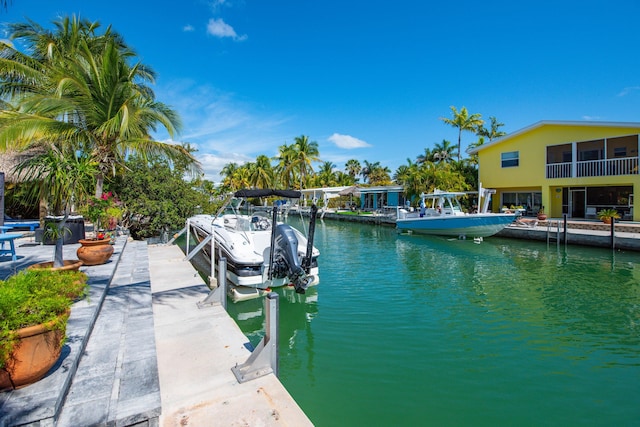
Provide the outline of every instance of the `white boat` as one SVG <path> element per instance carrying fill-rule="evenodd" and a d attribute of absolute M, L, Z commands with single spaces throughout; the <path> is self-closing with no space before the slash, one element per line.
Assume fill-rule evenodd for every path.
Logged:
<path fill-rule="evenodd" d="M 232 203 L 251 197 L 263 197 L 274 196 L 288 198 L 300 198 L 301 192 L 286 190 L 241 190 L 230 196 L 216 215 L 196 215 L 187 219 L 187 231 L 199 242 L 204 242 L 209 235 L 213 237 L 201 247 L 211 260 L 211 247 L 214 246 L 214 263 L 217 270 L 219 257 L 225 257 L 227 269 L 226 274 L 228 282 L 237 287 L 229 289 L 237 299 L 246 299 L 262 295 L 266 289 L 279 286 L 294 285 L 296 292 L 304 293 L 307 287 L 319 283 L 318 257 L 320 252 L 313 245 L 313 237 L 315 225 L 315 214 L 310 219 L 308 238 L 303 233 L 287 224 L 276 221 L 278 208 L 273 208 L 273 214 L 270 218 L 267 212 L 256 212 L 249 215 L 239 214 L 240 203 Z M 226 208 L 231 208 L 232 213 L 224 213 Z"/>
<path fill-rule="evenodd" d="M 480 239 L 496 234 L 515 220 L 517 215 L 512 213 L 491 213 L 487 211 L 490 198 L 490 194 L 494 194 L 496 190 L 481 189 L 478 193 L 478 211 L 473 213 L 465 213 L 460 204 L 459 197 L 471 194 L 467 192 L 449 192 L 436 190 L 432 193 L 420 195 L 421 199 L 420 209 L 414 212 L 410 212 L 403 208 L 399 209 L 396 224 L 397 229 L 401 231 L 409 231 L 422 234 L 449 236 L 460 238 L 469 238 Z"/>

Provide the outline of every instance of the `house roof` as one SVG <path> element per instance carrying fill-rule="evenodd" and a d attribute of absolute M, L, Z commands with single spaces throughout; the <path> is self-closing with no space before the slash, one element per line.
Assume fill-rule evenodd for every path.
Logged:
<path fill-rule="evenodd" d="M 631 127 L 640 128 L 640 123 L 636 122 L 606 122 L 584 121 L 563 121 L 543 120 L 494 140 L 490 143 L 481 145 L 467 151 L 468 154 L 475 154 L 484 149 L 496 145 L 520 135 L 548 125 L 559 126 L 571 126 L 594 127 L 621 127 L 619 128 Z"/>

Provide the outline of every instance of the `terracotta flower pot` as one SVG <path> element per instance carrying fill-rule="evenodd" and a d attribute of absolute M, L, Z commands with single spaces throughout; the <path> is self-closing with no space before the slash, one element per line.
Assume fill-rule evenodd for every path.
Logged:
<path fill-rule="evenodd" d="M 63 267 L 53 267 L 53 261 L 47 262 L 43 262 L 31 265 L 26 268 L 31 269 L 48 269 L 60 271 L 73 270 L 77 270 L 83 265 L 82 261 L 78 260 L 63 260 Z"/>
<path fill-rule="evenodd" d="M 4 369 L 0 370 L 0 390 L 15 389 L 29 385 L 43 378 L 46 374 L 57 361 L 61 353 L 62 344 L 66 330 L 66 323 L 70 313 L 66 312 L 60 319 L 43 324 L 28 327 L 17 330 L 19 341 L 7 361 Z M 64 321 L 64 328 L 53 329 L 55 323 Z"/>
<path fill-rule="evenodd" d="M 113 247 L 110 243 L 110 239 L 91 240 L 89 239 L 80 239 L 79 242 L 81 245 L 77 251 L 77 256 L 84 264 L 89 266 L 103 264 L 110 258 L 114 251 Z"/>

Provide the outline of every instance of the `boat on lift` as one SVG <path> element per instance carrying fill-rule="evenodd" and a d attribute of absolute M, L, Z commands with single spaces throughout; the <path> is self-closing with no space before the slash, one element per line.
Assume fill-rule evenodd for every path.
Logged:
<path fill-rule="evenodd" d="M 432 193 L 420 195 L 421 201 L 419 210 L 411 212 L 403 208 L 399 208 L 395 227 L 400 231 L 408 231 L 423 234 L 447 236 L 452 236 L 463 239 L 470 238 L 481 240 L 482 238 L 494 235 L 516 220 L 517 213 L 495 213 L 487 212 L 491 194 L 495 194 L 495 190 L 481 188 L 477 193 L 479 198 L 478 203 L 478 212 L 468 213 L 463 211 L 459 198 L 476 192 L 451 192 L 436 190 Z"/>
<path fill-rule="evenodd" d="M 187 219 L 187 232 L 193 236 L 211 260 L 226 257 L 226 278 L 233 286 L 230 290 L 235 299 L 245 299 L 261 295 L 269 288 L 288 285 L 292 285 L 298 293 L 304 293 L 308 287 L 319 283 L 318 258 L 320 254 L 317 248 L 313 247 L 313 240 L 317 208 L 313 205 L 306 237 L 302 232 L 287 224 L 277 221 L 278 206 L 274 206 L 271 217 L 263 211 L 246 214 L 239 213 L 242 203 L 248 198 L 264 197 L 301 198 L 301 192 L 290 190 L 240 190 L 229 196 L 216 215 L 196 215 Z M 213 259 L 211 252 L 212 246 L 215 250 Z M 219 265 L 213 260 L 216 270 Z M 229 208 L 232 212 L 224 212 Z"/>

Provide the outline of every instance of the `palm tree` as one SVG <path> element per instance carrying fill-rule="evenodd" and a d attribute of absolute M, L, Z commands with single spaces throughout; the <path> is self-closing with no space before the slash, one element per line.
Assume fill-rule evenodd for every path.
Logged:
<path fill-rule="evenodd" d="M 296 181 L 295 160 L 296 153 L 293 145 L 288 145 L 285 143 L 279 147 L 278 154 L 274 159 L 278 162 L 274 171 L 280 184 L 284 189 L 288 189 L 292 188 L 292 184 Z"/>
<path fill-rule="evenodd" d="M 365 160 L 364 161 L 364 165 L 361 170 L 360 174 L 363 178 L 363 182 L 366 182 L 365 183 L 369 181 L 369 176 L 372 170 L 380 166 L 380 162 L 370 163 L 369 161 Z"/>
<path fill-rule="evenodd" d="M 359 161 L 355 159 L 349 159 L 345 164 L 345 170 L 349 175 L 355 179 L 361 173 L 362 167 Z"/>
<path fill-rule="evenodd" d="M 490 119 L 491 124 L 490 129 L 486 129 L 482 124 L 477 130 L 477 135 L 481 137 L 486 137 L 491 143 L 495 139 L 500 137 L 506 135 L 506 132 L 500 131 L 499 132 L 499 128 L 504 126 L 504 123 L 499 123 L 496 117 L 491 116 Z"/>
<path fill-rule="evenodd" d="M 435 144 L 434 148 L 432 152 L 434 161 L 438 163 L 442 162 L 447 163 L 451 161 L 453 157 L 457 154 L 456 147 L 452 145 L 450 141 L 443 139 L 442 144 Z"/>
<path fill-rule="evenodd" d="M 294 164 L 299 173 L 300 181 L 300 189 L 302 189 L 307 176 L 311 173 L 313 173 L 313 168 L 311 163 L 315 161 L 319 161 L 319 151 L 317 142 L 309 140 L 308 136 L 302 135 L 295 138 L 294 141 L 293 148 L 295 152 L 295 157 Z"/>
<path fill-rule="evenodd" d="M 239 168 L 238 164 L 234 162 L 232 162 L 225 164 L 225 165 L 220 172 L 220 174 L 223 178 L 223 180 L 226 178 L 231 178 L 234 172 Z"/>
<path fill-rule="evenodd" d="M 433 161 L 433 155 L 432 151 L 428 148 L 424 148 L 424 154 L 418 155 L 416 161 L 419 164 Z"/>
<path fill-rule="evenodd" d="M 251 163 L 247 163 L 235 170 L 231 179 L 230 186 L 233 190 L 248 188 L 251 186 L 251 170 L 252 166 Z"/>
<path fill-rule="evenodd" d="M 315 176 L 316 176 L 316 182 L 321 186 L 332 186 L 335 184 L 336 180 L 334 169 L 335 165 L 330 161 L 326 161 L 322 163 L 318 171 Z"/>
<path fill-rule="evenodd" d="M 396 183 L 402 185 L 404 188 L 404 192 L 406 200 L 411 200 L 425 190 L 421 172 L 423 165 L 431 164 L 431 162 L 414 163 L 407 157 L 407 164 L 399 166 L 394 175 L 394 179 Z"/>
<path fill-rule="evenodd" d="M 201 172 L 201 166 L 188 150 L 178 144 L 168 144 L 153 140 L 149 134 L 162 124 L 172 138 L 182 125 L 177 114 L 167 106 L 155 100 L 153 92 L 145 83 L 154 83 L 155 73 L 141 63 L 129 65 L 134 53 L 125 46 L 120 36 L 109 29 L 102 35 L 96 34 L 99 24 L 73 17 L 54 22 L 58 31 L 50 32 L 33 23 L 9 25 L 12 39 L 17 39 L 33 52 L 32 56 L 24 55 L 8 44 L 0 44 L 0 95 L 15 100 L 16 110 L 4 110 L 0 112 L 0 147 L 13 147 L 21 149 L 51 141 L 88 153 L 97 166 L 95 189 L 96 198 L 101 195 L 105 177 L 115 174 L 117 166 L 123 165 L 127 155 L 138 152 L 142 157 L 159 156 L 172 161 L 181 160 L 193 174 Z"/>
<path fill-rule="evenodd" d="M 274 182 L 274 174 L 269 157 L 265 155 L 259 155 L 256 159 L 255 163 L 251 163 L 250 176 L 251 185 L 255 188 L 267 189 L 272 187 Z"/>
<path fill-rule="evenodd" d="M 368 175 L 369 184 L 374 185 L 389 185 L 391 182 L 390 173 L 391 173 L 390 169 L 386 166 L 381 166 L 377 161 L 370 169 Z"/>
<path fill-rule="evenodd" d="M 334 173 L 335 177 L 335 185 L 340 186 L 351 186 L 355 184 L 356 184 L 356 180 L 354 177 L 347 173 L 345 173 L 341 171 L 337 171 Z"/>
<path fill-rule="evenodd" d="M 473 132 L 477 132 L 478 128 L 483 125 L 484 122 L 481 118 L 481 114 L 471 114 L 470 116 L 467 110 L 463 105 L 459 113 L 455 106 L 450 106 L 453 117 L 452 119 L 446 118 L 441 118 L 442 121 L 453 127 L 458 128 L 459 132 L 458 139 L 458 161 L 460 161 L 461 149 L 461 135 L 463 131 Z"/>
<path fill-rule="evenodd" d="M 95 172 L 95 165 L 89 157 L 72 150 L 65 151 L 54 144 L 49 144 L 45 150 L 38 154 L 25 160 L 16 166 L 16 170 L 26 182 L 38 183 L 30 187 L 32 191 L 27 197 L 34 201 L 45 200 L 49 208 L 51 214 L 58 216 L 62 215 L 63 219 L 57 223 L 55 231 L 55 238 L 54 267 L 63 267 L 63 247 L 65 223 L 69 214 L 71 206 L 74 201 L 83 200 L 91 193 L 92 182 Z"/>

